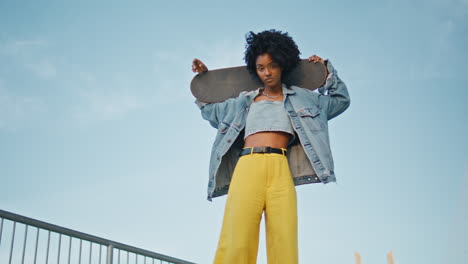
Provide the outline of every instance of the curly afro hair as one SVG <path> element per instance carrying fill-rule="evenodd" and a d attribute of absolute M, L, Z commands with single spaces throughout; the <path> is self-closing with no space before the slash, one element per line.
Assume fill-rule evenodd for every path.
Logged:
<path fill-rule="evenodd" d="M 300 60 L 299 56 L 300 52 L 294 40 L 286 33 L 272 29 L 255 34 L 255 33 L 251 31 L 246 34 L 246 49 L 244 55 L 244 60 L 247 65 L 248 71 L 259 79 L 256 70 L 256 60 L 258 56 L 267 52 L 277 64 L 278 63 L 282 70 L 282 77 L 286 75 L 299 64 Z"/>

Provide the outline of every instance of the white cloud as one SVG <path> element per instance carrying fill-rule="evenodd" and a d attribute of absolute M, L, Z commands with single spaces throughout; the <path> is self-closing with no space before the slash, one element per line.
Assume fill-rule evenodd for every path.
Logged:
<path fill-rule="evenodd" d="M 190 93 L 189 89 L 190 81 L 194 74 L 191 72 L 191 62 L 193 58 L 188 57 L 188 55 L 184 56 L 185 54 L 168 52 L 158 52 L 154 54 L 154 62 L 152 71 L 154 75 L 154 88 L 152 94 L 154 101 L 155 102 L 167 104 L 173 103 L 181 100 L 190 98 Z"/>
<path fill-rule="evenodd" d="M 48 42 L 44 40 L 37 39 L 35 40 L 9 40 L 1 42 L 0 43 L 0 54 L 17 54 L 27 50 L 29 50 L 33 48 L 43 48 L 49 46 Z"/>
<path fill-rule="evenodd" d="M 78 78 L 73 85 L 72 90 L 74 94 L 71 110 L 72 117 L 82 122 L 87 122 L 107 120 L 116 120 L 124 118 L 132 112 L 144 109 L 151 105 L 151 98 L 149 98 L 139 92 L 136 92 L 130 84 L 125 84 L 127 76 L 124 81 L 120 80 L 112 80 L 112 78 L 107 78 L 103 81 L 92 73 L 82 71 L 78 73 Z"/>
<path fill-rule="evenodd" d="M 54 79 L 57 75 L 57 66 L 55 65 L 51 56 L 46 55 L 50 47 L 50 43 L 44 40 L 37 39 L 35 40 L 12 40 L 0 41 L 0 65 L 2 62 L 2 57 L 8 58 L 14 63 L 7 66 L 10 67 L 17 67 L 25 69 L 34 75 L 34 76 L 44 80 L 49 80 Z"/>
<path fill-rule="evenodd" d="M 166 105 L 183 101 L 192 103 L 194 99 L 190 91 L 190 82 L 194 75 L 191 70 L 192 54 L 193 50 L 186 50 L 175 52 L 156 51 L 153 55 L 153 64 L 151 80 L 139 80 L 122 72 L 118 73 L 114 72 L 99 74 L 69 63 L 62 63 L 60 68 L 54 60 L 50 42 L 42 40 L 12 40 L 4 41 L 0 40 L 0 64 L 1 58 L 6 56 L 16 64 L 14 71 L 24 70 L 32 76 L 25 76 L 30 79 L 55 80 L 49 87 L 60 87 L 60 92 L 64 99 L 68 98 L 69 102 L 60 112 L 74 120 L 83 123 L 106 120 L 116 120 L 124 118 L 133 113 L 150 108 L 157 108 Z M 242 65 L 243 44 L 240 40 L 237 44 L 227 40 L 219 40 L 221 41 L 200 47 L 199 58 L 205 61 L 211 69 Z M 51 98 L 39 97 L 44 101 L 30 97 L 15 97 L 4 88 L 1 97 L 3 101 L 9 101 L 1 106 L 2 127 L 13 120 L 19 120 L 21 116 L 25 117 L 33 109 L 45 104 Z M 52 102 L 52 106 L 62 106 L 63 102 Z M 10 86 L 10 91 L 16 87 Z"/>
<path fill-rule="evenodd" d="M 50 61 L 47 59 L 43 59 L 43 60 L 33 63 L 28 63 L 24 65 L 29 69 L 38 77 L 45 80 L 49 80 L 55 78 L 57 75 L 57 69 L 55 65 Z"/>
<path fill-rule="evenodd" d="M 4 129 L 13 130 L 22 125 L 30 122 L 36 119 L 35 116 L 42 113 L 46 110 L 46 104 L 41 99 L 33 97 L 23 96 L 14 95 L 8 91 L 5 87 L 5 82 L 0 78 L 0 129 Z"/>
<path fill-rule="evenodd" d="M 190 82 L 195 75 L 191 69 L 192 59 L 197 58 L 201 60 L 207 65 L 210 70 L 221 68 L 237 66 L 243 65 L 243 43 L 225 39 L 216 42 L 205 45 L 199 48 L 195 57 L 193 54 L 196 49 L 173 52 L 163 52 L 159 51 L 154 54 L 154 61 L 153 71 L 156 84 L 154 95 L 156 101 L 164 103 L 171 103 L 183 100 L 195 100 L 190 91 Z"/>
<path fill-rule="evenodd" d="M 145 104 L 142 99 L 134 95 L 119 92 L 115 92 L 105 94 L 101 92 L 96 91 L 94 92 L 86 92 L 82 95 L 84 100 L 82 105 L 75 106 L 74 117 L 81 120 L 114 120 L 122 118 L 131 112 L 137 110 L 144 108 Z"/>

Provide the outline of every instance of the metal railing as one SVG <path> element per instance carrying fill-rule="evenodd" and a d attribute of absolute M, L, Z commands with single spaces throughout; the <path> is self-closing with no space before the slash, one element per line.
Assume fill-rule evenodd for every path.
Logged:
<path fill-rule="evenodd" d="M 0 210 L 0 263 L 16 264 L 17 263 L 43 263 L 47 264 L 52 263 L 87 263 L 128 264 L 132 263 L 137 264 L 195 264 L 190 262 L 142 249 L 73 230 L 37 220 L 5 211 Z M 31 226 L 35 231 L 35 235 L 29 236 Z M 17 239 L 22 239 L 22 243 L 17 243 Z M 24 228 L 18 228 L 18 226 L 24 226 Z M 17 255 L 16 252 L 22 252 Z"/>

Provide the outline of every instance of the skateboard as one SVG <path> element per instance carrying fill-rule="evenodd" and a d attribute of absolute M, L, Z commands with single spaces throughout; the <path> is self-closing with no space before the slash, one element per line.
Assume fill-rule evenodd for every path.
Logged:
<path fill-rule="evenodd" d="M 211 70 L 195 75 L 191 82 L 191 92 L 198 101 L 208 103 L 221 102 L 238 96 L 241 91 L 252 91 L 264 85 L 247 71 L 246 65 L 238 67 L 234 67 Z M 283 81 L 286 84 L 314 90 L 324 84 L 327 77 L 327 73 L 325 65 L 321 62 L 313 63 L 304 58 L 300 63 Z"/>

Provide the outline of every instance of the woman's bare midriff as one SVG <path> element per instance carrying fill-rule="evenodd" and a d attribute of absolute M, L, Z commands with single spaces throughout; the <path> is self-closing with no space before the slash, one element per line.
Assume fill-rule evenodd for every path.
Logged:
<path fill-rule="evenodd" d="M 268 131 L 264 132 L 260 132 L 250 135 L 245 139 L 244 148 L 249 147 L 264 147 L 283 148 L 287 148 L 290 138 L 290 134 L 283 132 Z"/>

